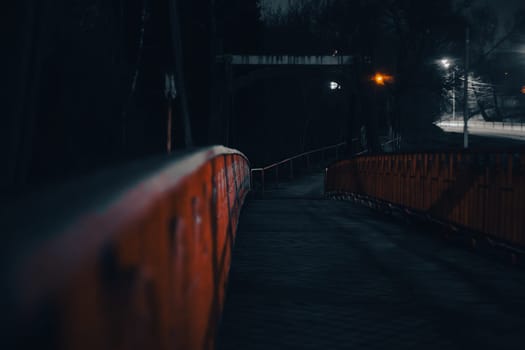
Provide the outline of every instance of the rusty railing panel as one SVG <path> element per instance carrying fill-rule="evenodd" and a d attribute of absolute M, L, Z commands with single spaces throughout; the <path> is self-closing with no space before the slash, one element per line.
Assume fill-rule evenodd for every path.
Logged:
<path fill-rule="evenodd" d="M 128 182 L 119 179 L 131 175 L 129 170 L 116 175 L 95 177 L 89 181 L 49 193 L 30 205 L 22 201 L 10 209 L 11 215 L 2 217 L 2 230 L 9 230 L 13 239 L 9 244 L 10 254 L 2 257 L 10 262 L 2 276 L 4 284 L 10 286 L 2 301 L 11 306 L 4 316 L 9 318 L 11 337 L 17 348 L 33 347 L 59 349 L 213 349 L 217 325 L 221 315 L 239 214 L 250 185 L 250 167 L 247 158 L 237 151 L 217 146 L 162 160 L 148 167 L 148 171 Z M 80 206 L 79 210 L 68 212 L 67 206 Z M 108 178 L 119 185 L 115 191 Z M 130 169 L 140 171 L 141 166 Z"/>
<path fill-rule="evenodd" d="M 360 156 L 331 165 L 326 172 L 326 191 L 328 195 L 363 195 L 427 214 L 441 221 L 478 232 L 517 246 L 525 247 L 525 151 L 505 151 L 488 153 L 459 151 L 451 152 Z"/>

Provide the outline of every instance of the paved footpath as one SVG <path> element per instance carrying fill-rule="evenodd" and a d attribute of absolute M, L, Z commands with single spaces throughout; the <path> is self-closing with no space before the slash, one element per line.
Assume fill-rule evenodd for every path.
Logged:
<path fill-rule="evenodd" d="M 510 266 L 439 239 L 417 228 L 353 203 L 322 199 L 322 176 L 316 175 L 287 185 L 278 190 L 268 192 L 264 198 L 248 200 L 242 214 L 234 253 L 226 304 L 217 345 L 218 349 L 519 349 L 525 349 L 525 273 Z"/>

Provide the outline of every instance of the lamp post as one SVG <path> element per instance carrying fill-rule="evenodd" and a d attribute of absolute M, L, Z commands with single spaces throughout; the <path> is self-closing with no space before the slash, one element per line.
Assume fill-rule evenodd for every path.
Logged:
<path fill-rule="evenodd" d="M 369 79 L 376 85 L 376 89 L 374 89 L 374 98 L 378 89 L 385 89 L 386 93 L 386 113 L 389 125 L 390 125 L 389 136 L 392 139 L 385 144 L 393 143 L 395 148 L 400 148 L 400 138 L 394 133 L 400 134 L 400 124 L 399 115 L 398 118 L 395 132 L 393 126 L 394 122 L 392 119 L 390 103 L 391 103 L 390 98 L 392 98 L 392 93 L 390 89 L 390 84 L 394 83 L 394 76 L 378 72 Z"/>
<path fill-rule="evenodd" d="M 463 127 L 464 141 L 464 148 L 467 149 L 469 148 L 469 142 L 468 121 L 469 117 L 468 102 L 468 95 L 469 73 L 469 61 L 470 39 L 470 30 L 467 25 L 465 32 L 465 43 L 464 72 L 465 70 L 464 77 L 463 86 L 464 92 L 463 119 L 464 123 Z M 448 69 L 451 64 L 449 60 L 444 59 L 440 61 L 444 67 Z M 453 114 L 455 114 L 455 107 L 453 107 Z M 455 94 L 453 91 L 453 99 L 455 99 Z M 455 81 L 455 75 L 454 78 Z"/>
<path fill-rule="evenodd" d="M 456 110 L 456 106 L 455 85 L 455 70 L 451 63 L 449 59 L 445 58 L 441 60 L 441 63 L 444 68 L 448 70 L 451 66 L 452 68 L 452 119 L 455 120 Z"/>
<path fill-rule="evenodd" d="M 470 39 L 470 29 L 467 25 L 465 32 L 465 67 L 464 90 L 464 111 L 463 115 L 464 125 L 464 147 L 466 150 L 469 146 L 468 120 L 469 119 L 468 112 L 468 92 L 469 70 L 469 61 Z"/>
<path fill-rule="evenodd" d="M 455 71 L 456 70 L 452 69 L 452 74 L 453 78 L 452 79 L 453 83 L 452 88 L 452 101 L 453 99 L 452 108 L 453 108 L 452 115 L 453 121 L 455 118 L 456 110 L 456 106 L 455 85 Z"/>

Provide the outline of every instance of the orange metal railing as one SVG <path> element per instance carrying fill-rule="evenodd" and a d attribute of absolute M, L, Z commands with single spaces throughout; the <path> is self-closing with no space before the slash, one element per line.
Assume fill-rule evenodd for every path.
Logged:
<path fill-rule="evenodd" d="M 367 156 L 358 157 L 333 164 L 326 171 L 326 193 L 331 194 L 354 194 L 367 196 L 425 213 L 436 219 L 491 236 L 516 245 L 525 246 L 525 151 L 516 152 L 480 153 L 471 152 L 423 153 Z"/>
<path fill-rule="evenodd" d="M 225 289 L 240 210 L 250 186 L 250 168 L 247 158 L 239 152 L 221 147 L 211 147 L 166 162 L 108 199 L 99 200 L 73 217 L 64 218 L 63 213 L 52 211 L 54 216 L 46 219 L 49 226 L 56 220 L 64 222 L 43 237 L 35 238 L 30 234 L 20 239 L 25 251 L 12 259 L 9 269 L 2 277 L 11 287 L 9 315 L 13 340 L 18 348 L 39 346 L 61 349 L 212 349 L 225 295 Z M 13 236 L 32 232 L 37 235 L 47 227 L 38 223 L 38 212 L 54 205 L 56 198 L 43 200 L 42 208 L 24 213 L 29 220 L 37 220 L 25 233 L 21 226 L 29 226 L 24 222 L 15 223 Z M 70 194 L 58 198 L 67 198 L 72 206 L 92 195 L 86 189 L 84 195 L 73 198 Z M 97 179 L 101 189 L 103 193 L 105 183 L 103 179 Z"/>

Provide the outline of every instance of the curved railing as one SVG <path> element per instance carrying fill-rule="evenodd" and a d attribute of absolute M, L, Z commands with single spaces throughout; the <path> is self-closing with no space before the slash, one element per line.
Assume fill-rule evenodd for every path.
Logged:
<path fill-rule="evenodd" d="M 269 171 L 274 171 L 275 178 L 275 182 L 278 183 L 280 178 L 279 169 L 287 166 L 291 179 L 294 175 L 294 162 L 300 161 L 302 158 L 305 162 L 306 168 L 310 168 L 311 161 L 311 157 L 319 153 L 324 159 L 325 152 L 333 150 L 334 152 L 335 159 L 339 159 L 340 149 L 346 145 L 346 142 L 342 142 L 337 144 L 324 147 L 305 152 L 282 160 L 260 168 L 255 168 L 251 169 L 252 182 L 253 184 L 254 173 L 260 173 L 261 188 L 263 193 L 265 189 L 265 185 L 266 181 L 265 176 Z"/>
<path fill-rule="evenodd" d="M 248 160 L 239 152 L 218 146 L 164 159 L 158 159 L 91 177 L 12 205 L 3 215 L 0 228 L 12 238 L 5 245 L 3 281 L 5 288 L 3 316 L 8 318 L 8 329 L 17 348 L 88 349 L 212 349 L 217 325 L 222 309 L 233 244 L 241 206 L 250 187 L 250 170 Z"/>
<path fill-rule="evenodd" d="M 424 153 L 366 156 L 358 157 L 333 164 L 326 171 L 326 191 L 328 195 L 351 195 L 366 196 L 424 213 L 441 221 L 450 223 L 525 248 L 525 151 L 509 151 L 505 152 L 482 153 L 470 152 Z"/>

